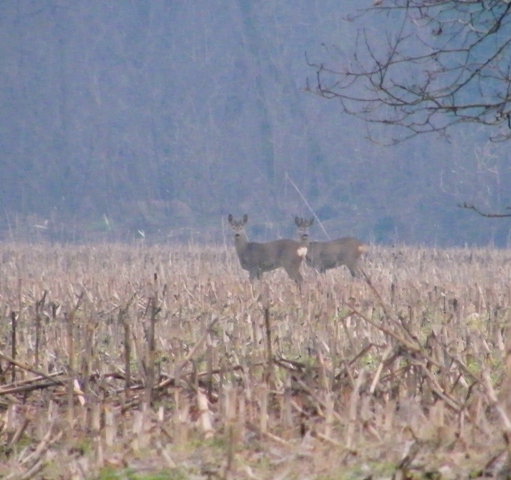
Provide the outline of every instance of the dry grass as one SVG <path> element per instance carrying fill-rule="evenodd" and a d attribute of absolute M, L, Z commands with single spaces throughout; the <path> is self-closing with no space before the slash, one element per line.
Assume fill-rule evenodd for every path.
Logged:
<path fill-rule="evenodd" d="M 509 251 L 475 250 L 386 249 L 375 247 L 362 264 L 368 278 L 352 280 L 347 270 L 337 269 L 320 276 L 307 269 L 301 293 L 282 270 L 266 274 L 263 282 L 250 285 L 231 248 L 119 246 L 62 247 L 1 245 L 0 305 L 3 310 L 0 338 L 0 477 L 11 479 L 34 478 L 340 479 L 401 478 L 508 478 L 511 397 L 509 320 L 511 301 Z"/>

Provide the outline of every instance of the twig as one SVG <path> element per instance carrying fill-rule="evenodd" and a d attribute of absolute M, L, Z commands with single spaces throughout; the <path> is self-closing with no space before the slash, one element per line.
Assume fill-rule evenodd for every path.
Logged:
<path fill-rule="evenodd" d="M 196 352 L 205 341 L 207 337 L 210 333 L 214 325 L 218 322 L 219 318 L 217 317 L 210 322 L 201 338 L 200 338 L 185 358 L 176 368 L 176 372 L 175 377 L 178 378 L 183 367 L 190 361 L 190 359 L 194 356 Z"/>
<path fill-rule="evenodd" d="M 62 431 L 55 435 L 53 438 L 51 437 L 52 425 L 51 425 L 48 431 L 39 444 L 36 449 L 24 458 L 20 460 L 20 463 L 24 465 L 33 462 L 37 462 L 41 457 L 50 445 L 58 441 L 63 435 L 65 431 Z"/>
<path fill-rule="evenodd" d="M 269 384 L 271 375 L 272 367 L 272 349 L 271 338 L 270 315 L 270 311 L 268 305 L 264 309 L 264 316 L 266 335 L 266 367 L 264 377 L 264 382 Z"/>
<path fill-rule="evenodd" d="M 481 216 L 488 218 L 502 218 L 511 217 L 511 213 L 507 214 L 489 213 L 487 213 L 483 212 L 473 205 L 471 204 L 467 204 L 466 202 L 462 202 L 464 203 L 458 204 L 458 207 L 465 209 L 473 210 L 474 211 Z M 511 209 L 511 207 L 506 207 L 507 210 Z"/>
<path fill-rule="evenodd" d="M 50 381 L 59 386 L 64 384 L 62 381 L 54 380 L 51 376 L 37 370 L 27 365 L 17 361 L 8 356 L 4 354 L 0 351 L 0 357 L 10 363 L 24 370 L 29 371 L 46 379 Z M 0 394 L 4 393 L 0 389 Z"/>
<path fill-rule="evenodd" d="M 496 410 L 500 417 L 502 422 L 501 427 L 503 431 L 506 435 L 509 443 L 511 439 L 511 421 L 508 416 L 503 407 L 498 400 L 496 393 L 492 385 L 490 377 L 488 372 L 484 370 L 483 374 L 483 385 L 484 389 L 489 401 L 490 405 Z"/>
<path fill-rule="evenodd" d="M 331 238 L 328 234 L 319 218 L 317 216 L 315 212 L 304 196 L 290 177 L 288 173 L 286 171 L 286 177 L 291 184 L 295 189 L 302 199 L 310 211 L 317 222 L 320 226 L 328 240 L 332 239 Z"/>
<path fill-rule="evenodd" d="M 11 355 L 14 360 L 17 354 L 17 330 L 16 313 L 13 311 L 11 311 Z M 11 380 L 14 383 L 16 380 L 16 370 L 13 364 L 11 375 L 12 373 Z"/>

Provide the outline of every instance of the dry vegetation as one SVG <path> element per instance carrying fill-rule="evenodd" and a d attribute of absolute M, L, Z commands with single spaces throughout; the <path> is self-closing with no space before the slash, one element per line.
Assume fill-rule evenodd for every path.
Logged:
<path fill-rule="evenodd" d="M 282 270 L 266 274 L 263 281 L 250 285 L 231 248 L 120 246 L 59 247 L 1 245 L 0 304 L 3 312 L 0 335 L 0 477 L 8 479 L 157 479 L 315 479 L 508 478 L 511 402 L 511 342 L 509 337 L 511 252 L 486 249 L 470 250 L 385 249 L 374 247 L 362 264 L 368 279 L 352 279 L 344 267 L 320 276 L 307 268 L 301 293 Z"/>

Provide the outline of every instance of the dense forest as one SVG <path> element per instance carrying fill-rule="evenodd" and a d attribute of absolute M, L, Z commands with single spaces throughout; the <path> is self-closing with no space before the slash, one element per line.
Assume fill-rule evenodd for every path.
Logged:
<path fill-rule="evenodd" d="M 359 26 L 343 17 L 361 7 L 359 0 L 311 2 L 307 0 L 211 2 L 178 2 L 169 0 L 117 2 L 50 0 L 46 1 L 8 0 L 0 3 L 0 147 L 1 201 L 0 236 L 6 240 L 77 242 L 94 240 L 219 241 L 225 238 L 227 213 L 250 215 L 249 232 L 254 240 L 293 235 L 293 215 L 316 216 L 323 224 L 310 233 L 319 239 L 352 234 L 367 242 L 420 244 L 434 246 L 489 244 L 509 245 L 510 219 L 487 219 L 457 206 L 463 202 L 474 202 L 482 208 L 495 211 L 511 204 L 510 145 L 490 141 L 484 128 L 462 124 L 447 135 L 422 136 L 388 147 L 368 139 L 366 123 L 343 114 L 337 102 L 319 97 L 306 89 L 316 74 L 310 63 L 320 63 L 330 49 L 353 49 Z M 368 34 L 378 34 L 378 23 L 364 25 Z M 381 138 L 388 134 L 382 125 Z"/>

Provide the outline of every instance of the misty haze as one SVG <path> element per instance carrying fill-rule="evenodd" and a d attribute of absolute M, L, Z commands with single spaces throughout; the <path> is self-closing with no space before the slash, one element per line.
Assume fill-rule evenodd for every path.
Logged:
<path fill-rule="evenodd" d="M 467 200 L 490 210 L 510 205 L 509 149 L 503 144 L 489 143 L 485 131 L 466 125 L 452 131 L 449 139 L 426 135 L 389 148 L 368 141 L 364 123 L 342 114 L 336 100 L 326 100 L 304 90 L 316 74 L 306 61 L 322 62 L 327 48 L 353 49 L 356 26 L 343 22 L 341 16 L 361 6 L 359 1 L 216 2 L 91 2 L 2 2 L 0 6 L 1 199 L 0 233 L 4 240 L 79 242 L 91 240 L 220 241 L 228 234 L 226 215 L 251 215 L 250 238 L 269 239 L 293 235 L 293 216 L 314 216 L 323 223 L 310 233 L 318 241 L 349 235 L 368 243 L 405 243 L 431 246 L 508 245 L 509 221 L 485 219 L 456 205 Z M 378 30 L 377 24 L 366 25 L 368 32 Z"/>
<path fill-rule="evenodd" d="M 510 153 L 511 131 L 511 2 L 507 0 L 240 0 L 228 2 L 177 0 L 85 1 L 61 0 L 5 0 L 0 2 L 0 479 L 147 480 L 511 479 L 511 189 Z"/>

